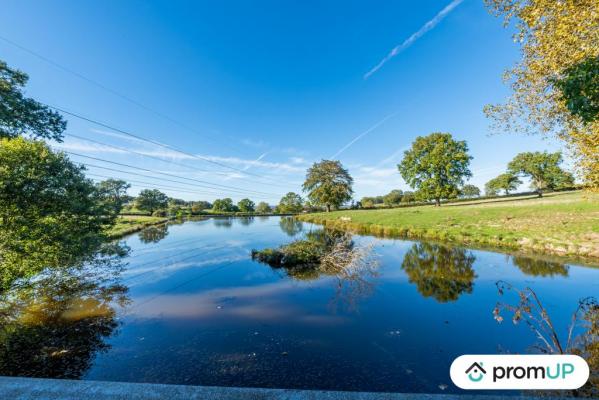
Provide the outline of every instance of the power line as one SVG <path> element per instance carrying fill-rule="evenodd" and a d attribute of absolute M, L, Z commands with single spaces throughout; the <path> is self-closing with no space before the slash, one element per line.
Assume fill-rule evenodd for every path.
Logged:
<path fill-rule="evenodd" d="M 65 133 L 65 136 L 73 137 L 77 139 L 82 140 L 104 146 L 116 149 L 117 150 L 129 153 L 138 155 L 144 157 L 154 159 L 162 162 L 184 167 L 200 172 L 206 172 L 220 175 L 229 176 L 229 173 L 219 171 L 211 170 L 207 170 L 194 167 L 189 165 L 176 162 L 147 154 L 122 147 L 95 140 L 72 134 Z M 281 185 L 270 185 L 275 186 L 284 187 Z"/>
<path fill-rule="evenodd" d="M 223 172 L 219 171 L 199 169 L 188 165 L 179 163 L 169 160 L 162 159 L 162 158 L 146 154 L 118 146 L 79 136 L 78 135 L 65 133 L 64 135 L 93 143 L 112 148 L 122 151 L 134 154 L 153 159 L 163 162 L 184 167 L 201 172 L 206 172 L 223 175 L 228 175 L 228 173 Z"/>
<path fill-rule="evenodd" d="M 84 166 L 95 168 L 99 168 L 105 170 L 121 173 L 129 175 L 134 175 L 152 179 L 158 179 L 164 181 L 185 185 L 193 187 L 197 187 L 197 185 L 165 178 L 161 178 L 149 175 L 141 174 L 134 172 L 120 170 L 88 163 L 78 162 L 80 164 Z M 159 188 L 163 187 L 167 188 L 162 183 L 148 182 L 148 184 L 155 185 Z M 207 194 L 218 195 L 223 192 L 209 192 L 193 191 L 199 193 L 197 194 L 203 193 Z M 263 199 L 270 199 L 270 197 L 265 197 L 252 195 L 252 197 Z M 190 191 L 190 188 L 176 188 L 179 190 Z M 129 178 L 125 179 L 132 182 Z M 93 175 L 92 173 L 88 173 L 88 175 Z M 109 178 L 115 178 L 113 177 L 106 177 Z"/>
<path fill-rule="evenodd" d="M 274 182 L 279 182 L 279 181 L 243 170 L 208 158 L 184 151 L 173 146 L 169 145 L 131 133 L 107 124 L 81 115 L 73 112 L 68 111 L 62 108 L 47 104 L 45 105 L 55 110 L 74 117 L 97 125 L 123 134 L 148 143 L 194 158 L 236 171 L 240 173 L 253 176 Z"/>
<path fill-rule="evenodd" d="M 210 195 L 219 194 L 214 192 L 209 192 L 190 190 L 189 189 L 170 186 L 163 185 L 159 185 L 155 183 L 139 181 L 128 179 L 126 179 L 127 183 L 135 184 L 135 186 L 144 185 L 140 187 L 142 187 L 171 190 L 175 190 L 188 193 L 197 194 Z M 86 173 L 87 176 L 93 176 L 98 178 L 111 179 L 117 179 L 117 177 L 97 174 L 91 173 Z"/>
<path fill-rule="evenodd" d="M 13 41 L 0 35 L 0 40 L 1 40 L 59 69 L 73 75 L 114 95 L 139 107 L 173 123 L 190 131 L 203 136 L 211 140 L 220 145 L 224 145 L 215 138 L 199 131 L 177 120 L 172 117 L 154 109 L 138 101 L 86 76 L 40 54 Z M 240 150 L 226 143 L 225 146 L 235 150 Z"/>
<path fill-rule="evenodd" d="M 98 161 L 104 162 L 147 172 L 168 176 L 200 183 L 202 185 L 196 185 L 201 186 L 211 189 L 219 189 L 223 188 L 231 191 L 243 193 L 253 193 L 260 194 L 271 195 L 278 196 L 272 193 L 249 190 L 242 189 L 230 186 L 217 184 L 192 178 L 184 177 L 159 171 L 154 171 L 149 169 L 133 166 L 128 164 L 120 163 L 99 158 L 85 155 L 68 151 L 65 151 L 65 153 Z M 215 187 L 205 186 L 207 185 L 217 186 Z"/>

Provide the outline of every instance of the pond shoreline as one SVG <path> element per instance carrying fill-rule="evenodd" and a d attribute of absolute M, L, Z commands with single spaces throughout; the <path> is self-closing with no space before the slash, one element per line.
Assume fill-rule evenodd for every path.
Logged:
<path fill-rule="evenodd" d="M 115 230 L 114 228 L 108 231 L 107 235 L 109 240 L 114 240 L 123 238 L 127 236 L 141 231 L 149 227 L 158 225 L 165 224 L 176 218 L 172 217 L 170 218 L 159 218 L 156 220 L 152 220 L 144 222 L 132 219 L 130 222 L 130 226 L 124 229 Z"/>
<path fill-rule="evenodd" d="M 443 239 L 435 234 L 428 234 L 426 230 L 418 231 L 414 231 L 411 227 L 408 234 L 404 229 L 375 224 L 357 223 L 337 220 L 316 218 L 310 215 L 303 215 L 296 218 L 301 221 L 321 225 L 325 227 L 340 230 L 354 234 L 365 236 L 370 236 L 383 239 L 392 239 L 412 241 L 423 241 L 441 244 L 454 245 L 472 249 L 483 250 L 505 253 L 510 255 L 517 254 L 525 256 L 542 257 L 561 260 L 572 263 L 581 264 L 592 267 L 599 267 L 599 257 L 593 257 L 580 254 L 567 253 L 560 251 L 555 251 L 549 247 L 518 245 L 489 240 L 477 240 L 472 238 L 459 240 Z"/>

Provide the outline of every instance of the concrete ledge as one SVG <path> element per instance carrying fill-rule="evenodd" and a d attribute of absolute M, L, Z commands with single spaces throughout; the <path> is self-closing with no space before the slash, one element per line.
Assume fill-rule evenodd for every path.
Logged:
<path fill-rule="evenodd" d="M 297 390 L 246 388 L 213 387 L 114 382 L 64 380 L 29 378 L 0 377 L 0 398 L 15 400 L 156 400 L 198 400 L 202 399 L 247 400 L 386 400 L 486 400 L 513 399 L 534 399 L 527 397 L 508 396 L 456 395 L 381 393 L 349 392 Z"/>

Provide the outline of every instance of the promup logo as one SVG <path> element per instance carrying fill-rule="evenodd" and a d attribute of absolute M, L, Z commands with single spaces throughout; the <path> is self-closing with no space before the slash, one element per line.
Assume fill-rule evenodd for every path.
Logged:
<path fill-rule="evenodd" d="M 577 389 L 585 384 L 589 376 L 589 369 L 585 360 L 578 356 L 572 355 L 465 355 L 457 358 L 451 365 L 450 373 L 452 381 L 459 387 L 463 389 L 549 389 Z"/>
<path fill-rule="evenodd" d="M 482 366 L 483 363 L 474 362 L 465 372 L 468 376 L 469 379 L 473 382 L 478 382 L 482 380 L 486 373 L 485 369 Z"/>

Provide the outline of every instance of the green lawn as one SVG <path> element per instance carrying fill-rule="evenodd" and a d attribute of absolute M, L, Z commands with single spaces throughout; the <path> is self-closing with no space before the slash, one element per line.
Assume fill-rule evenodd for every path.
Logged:
<path fill-rule="evenodd" d="M 116 223 L 108 232 L 109 238 L 118 238 L 141 230 L 148 226 L 154 225 L 167 222 L 168 218 L 161 217 L 128 215 L 126 216 L 119 216 Z"/>
<path fill-rule="evenodd" d="M 494 246 L 559 255 L 577 256 L 599 261 L 599 195 L 577 191 L 552 193 L 540 198 L 534 196 L 502 198 L 464 203 L 447 204 L 440 207 L 429 206 L 376 210 L 357 210 L 310 214 L 299 216 L 301 220 L 318 223 L 359 233 L 388 237 L 419 238 L 485 246 Z"/>

